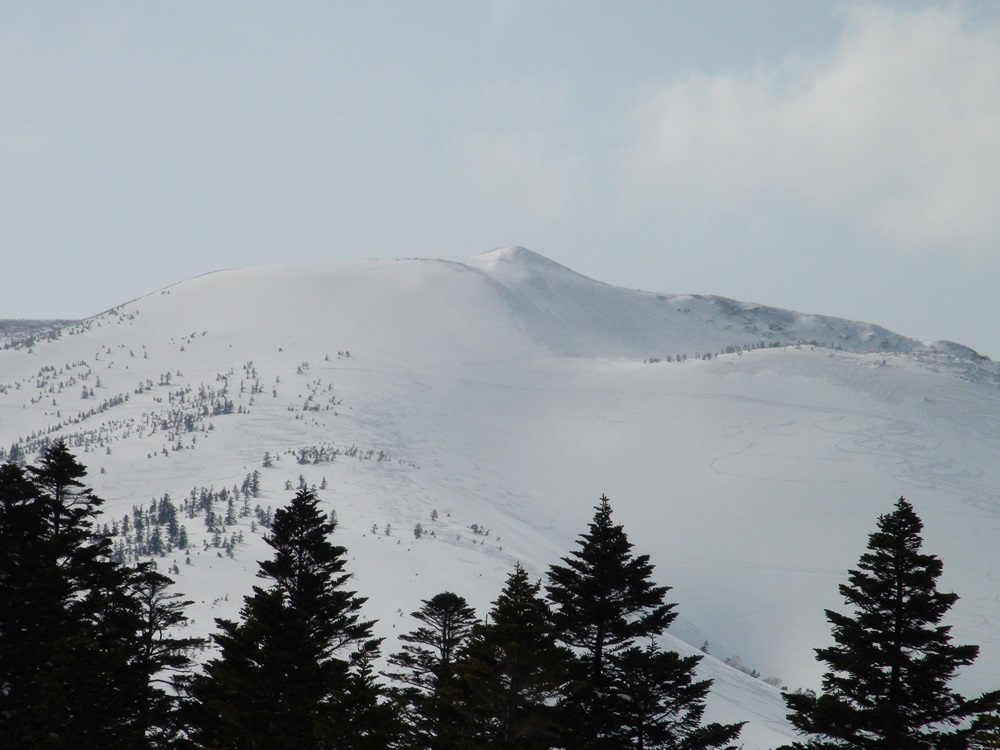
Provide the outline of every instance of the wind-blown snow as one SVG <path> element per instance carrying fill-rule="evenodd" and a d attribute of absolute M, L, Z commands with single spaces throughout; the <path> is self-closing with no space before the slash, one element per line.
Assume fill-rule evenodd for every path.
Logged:
<path fill-rule="evenodd" d="M 571 550 L 605 492 L 639 553 L 649 553 L 680 614 L 674 647 L 689 650 L 710 642 L 701 671 L 715 680 L 709 719 L 750 722 L 742 737 L 747 749 L 773 747 L 790 736 L 778 690 L 721 663 L 728 656 L 791 687 L 817 687 L 821 669 L 811 650 L 830 641 L 822 609 L 842 606 L 836 589 L 863 550 L 878 516 L 905 494 L 925 522 L 926 548 L 945 560 L 944 586 L 962 595 L 951 617 L 955 639 L 980 645 L 983 655 L 958 684 L 970 693 L 1000 684 L 1000 607 L 994 582 L 1000 574 L 1000 378 L 995 364 L 956 344 L 916 342 L 872 325 L 703 296 L 652 293 L 616 288 L 582 276 L 523 248 L 504 248 L 461 262 L 406 260 L 229 271 L 203 276 L 139 299 L 65 330 L 58 340 L 0 352 L 0 447 L 64 435 L 85 464 L 110 520 L 167 492 L 177 501 L 195 487 L 238 485 L 255 469 L 264 477 L 260 505 L 278 506 L 292 497 L 284 482 L 329 483 L 319 496 L 338 516 L 337 541 L 347 547 L 356 584 L 391 653 L 395 636 L 415 627 L 408 613 L 439 591 L 454 590 L 484 613 L 517 560 L 537 575 Z M 231 560 L 209 546 L 201 518 L 185 520 L 195 546 L 190 567 L 174 552 L 161 565 L 179 564 L 178 588 L 195 600 L 192 629 L 207 635 L 216 616 L 234 617 L 267 548 L 243 518 L 244 543 Z M 170 409 L 195 409 L 196 395 L 226 386 L 238 413 L 201 417 L 197 431 L 168 434 L 159 423 Z M 293 451 L 322 444 L 357 450 L 327 463 L 299 465 Z M 120 394 L 129 400 L 78 418 Z M 280 458 L 271 470 L 260 467 L 265 450 Z M 429 533 L 414 539 L 417 522 Z"/>

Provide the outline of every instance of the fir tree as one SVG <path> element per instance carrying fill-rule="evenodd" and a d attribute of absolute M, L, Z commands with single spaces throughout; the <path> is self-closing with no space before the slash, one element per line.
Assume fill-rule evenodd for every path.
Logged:
<path fill-rule="evenodd" d="M 100 501 L 80 480 L 88 473 L 60 440 L 43 452 L 39 467 L 30 467 L 20 478 L 8 477 L 17 488 L 21 480 L 31 483 L 30 500 L 20 505 L 20 510 L 34 512 L 42 532 L 32 544 L 37 582 L 21 592 L 26 607 L 46 619 L 29 624 L 33 661 L 21 665 L 29 670 L 19 676 L 22 684 L 11 703 L 20 705 L 8 728 L 16 737 L 12 747 L 23 741 L 35 747 L 92 746 L 113 742 L 120 747 L 143 747 L 144 738 L 134 719 L 143 678 L 130 661 L 137 624 L 136 605 L 127 592 L 128 570 L 113 561 L 110 540 L 94 535 L 93 527 Z"/>
<path fill-rule="evenodd" d="M 403 644 L 401 651 L 390 656 L 388 662 L 399 670 L 385 675 L 401 684 L 401 688 L 394 691 L 394 699 L 407 728 L 408 747 L 432 747 L 438 750 L 458 747 L 465 732 L 461 715 L 457 709 L 457 690 L 455 661 L 460 649 L 470 634 L 477 620 L 474 611 L 463 597 L 451 592 L 444 592 L 422 602 L 422 608 L 411 615 L 424 625 L 398 638 Z"/>
<path fill-rule="evenodd" d="M 816 651 L 817 659 L 829 665 L 820 695 L 784 693 L 793 726 L 808 739 L 792 748 L 966 748 L 974 731 L 974 718 L 996 707 L 1000 692 L 989 693 L 970 700 L 955 693 L 947 686 L 959 668 L 973 662 L 978 654 L 978 646 L 951 644 L 950 628 L 939 623 L 958 598 L 954 593 L 940 593 L 935 587 L 944 565 L 935 555 L 922 554 L 921 522 L 909 503 L 900 497 L 893 512 L 881 516 L 856 569 L 849 571 L 848 582 L 838 587 L 853 615 L 826 610 L 835 644 Z"/>
<path fill-rule="evenodd" d="M 181 594 L 170 590 L 172 580 L 158 572 L 152 562 L 140 563 L 133 571 L 129 583 L 133 598 L 138 604 L 139 625 L 133 657 L 135 665 L 145 677 L 145 697 L 141 704 L 139 722 L 152 745 L 157 748 L 184 747 L 181 696 L 191 677 L 191 652 L 203 645 L 203 639 L 191 637 L 176 637 L 176 631 L 188 623 L 184 608 L 191 605 L 192 601 L 184 600 Z"/>
<path fill-rule="evenodd" d="M 29 467 L 29 472 L 47 500 L 51 515 L 52 534 L 58 535 L 61 531 L 64 523 L 84 530 L 89 530 L 103 500 L 98 498 L 80 481 L 88 472 L 76 459 L 69 450 L 64 441 L 60 439 L 53 444 L 41 455 L 38 467 Z"/>
<path fill-rule="evenodd" d="M 36 713 L 40 730 L 32 735 L 32 746 L 39 748 L 94 747 L 151 748 L 143 717 L 149 690 L 148 676 L 136 660 L 140 622 L 139 607 L 129 590 L 130 569 L 109 561 L 71 599 L 66 610 L 66 619 L 56 642 L 52 661 L 37 678 L 41 688 Z"/>
<path fill-rule="evenodd" d="M 154 708 L 158 694 L 154 681 L 164 662 L 141 657 L 145 623 L 159 618 L 161 600 L 151 600 L 145 613 L 135 585 L 149 577 L 151 571 L 135 570 L 113 561 L 110 540 L 93 534 L 93 519 L 100 501 L 79 481 L 87 473 L 60 441 L 43 454 L 40 467 L 24 471 L 13 465 L 0 467 L 0 718 L 0 746 L 45 748 L 92 747 L 140 748 L 165 747 L 175 708 L 173 699 Z M 187 645 L 179 642 L 177 656 Z M 163 576 L 159 586 L 170 582 Z"/>
<path fill-rule="evenodd" d="M 204 674 L 193 678 L 191 693 L 194 699 L 192 736 L 200 747 L 231 748 L 267 747 L 276 750 L 320 746 L 318 735 L 322 736 L 322 709 L 330 693 L 339 692 L 343 671 L 329 677 L 321 667 L 318 650 L 307 638 L 303 622 L 286 611 L 282 591 L 275 589 L 263 590 L 258 587 L 245 599 L 240 622 L 217 619 L 218 632 L 212 636 L 222 655 L 206 664 Z M 329 682 L 337 683 L 335 688 L 328 687 Z"/>
<path fill-rule="evenodd" d="M 741 732 L 744 723 L 702 725 L 705 703 L 711 684 L 711 680 L 695 680 L 695 669 L 703 656 L 695 655 L 683 657 L 673 651 L 663 651 L 652 637 L 645 647 L 634 646 L 612 657 L 618 677 L 616 688 L 624 698 L 619 716 L 625 746 L 648 750 L 702 750 L 708 748 L 731 747 Z"/>
<path fill-rule="evenodd" d="M 342 739 L 339 746 L 356 750 L 383 750 L 396 746 L 405 729 L 394 704 L 385 699 L 385 691 L 377 680 L 373 665 L 374 653 L 366 653 L 359 658 L 355 678 L 350 681 L 343 699 L 346 719 L 339 727 Z"/>
<path fill-rule="evenodd" d="M 410 615 L 424 624 L 412 631 L 399 637 L 403 644 L 401 651 L 389 657 L 388 662 L 402 671 L 386 673 L 392 679 L 423 691 L 431 691 L 442 676 L 453 672 L 453 666 L 458 650 L 471 633 L 474 625 L 477 621 L 474 610 L 469 606 L 465 598 L 451 592 L 444 592 L 422 602 L 422 607 Z"/>
<path fill-rule="evenodd" d="M 618 718 L 620 695 L 615 688 L 616 674 L 612 656 L 665 630 L 676 616 L 672 605 L 663 603 L 668 587 L 656 586 L 651 579 L 653 567 L 647 555 L 633 556 L 632 547 L 622 527 L 612 522 L 610 500 L 602 495 L 589 529 L 578 541 L 579 549 L 562 559 L 565 565 L 552 565 L 549 571 L 548 597 L 554 606 L 554 617 L 559 639 L 575 653 L 574 685 L 562 702 L 570 717 L 566 722 L 572 745 L 578 748 L 612 747 L 621 730 Z"/>
<path fill-rule="evenodd" d="M 973 750 L 995 750 L 1000 747 L 1000 712 L 996 710 L 979 716 L 976 721 L 977 727 L 970 737 L 969 747 Z"/>
<path fill-rule="evenodd" d="M 361 620 L 360 610 L 366 599 L 344 588 L 351 576 L 344 572 L 346 550 L 329 541 L 334 528 L 319 510 L 317 498 L 307 490 L 300 490 L 287 508 L 276 510 L 267 542 L 275 552 L 272 560 L 261 562 L 258 576 L 271 582 L 267 589 L 257 586 L 245 599 L 240 621 L 216 620 L 220 632 L 213 636 L 221 652 L 192 683 L 192 694 L 198 702 L 193 735 L 202 746 L 224 748 L 264 747 L 271 748 L 353 748 L 358 737 L 345 732 L 345 727 L 370 724 L 377 716 L 358 716 L 352 711 L 372 709 L 375 704 L 347 699 L 366 683 L 361 666 L 378 651 L 379 641 L 371 636 L 373 622 Z"/>
<path fill-rule="evenodd" d="M 460 682 L 460 709 L 468 721 L 469 741 L 477 748 L 518 748 L 522 750 L 546 750 L 555 746 L 559 736 L 555 700 L 568 681 L 570 652 L 557 644 L 549 606 L 540 594 L 541 582 L 531 582 L 526 571 L 518 563 L 494 604 L 486 623 L 477 624 L 462 651 L 457 666 Z"/>
<path fill-rule="evenodd" d="M 51 662 L 65 614 L 65 607 L 72 590 L 68 580 L 61 574 L 53 553 L 48 520 L 52 515 L 23 469 L 17 463 L 0 464 L 0 746 L 7 748 L 26 747 L 33 724 L 33 711 L 39 700 L 39 677 Z"/>
<path fill-rule="evenodd" d="M 693 671 L 698 658 L 685 660 L 660 652 L 656 646 L 641 647 L 662 634 L 674 619 L 673 604 L 665 604 L 666 587 L 656 585 L 652 579 L 653 568 L 648 555 L 635 556 L 622 526 L 612 522 L 610 500 L 602 495 L 587 533 L 580 536 L 579 548 L 550 568 L 547 593 L 554 606 L 554 621 L 559 640 L 574 652 L 572 683 L 561 700 L 566 746 L 583 750 L 632 747 L 717 747 L 731 741 L 739 733 L 740 725 L 704 727 L 699 725 L 707 684 L 693 682 Z"/>

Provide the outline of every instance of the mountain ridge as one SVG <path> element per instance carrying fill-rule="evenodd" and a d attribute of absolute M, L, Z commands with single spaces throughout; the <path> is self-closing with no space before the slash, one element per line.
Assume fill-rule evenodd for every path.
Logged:
<path fill-rule="evenodd" d="M 110 522 L 167 493 L 178 502 L 208 488 L 235 488 L 259 470 L 261 511 L 287 502 L 299 481 L 318 486 L 325 509 L 338 512 L 338 543 L 347 546 L 356 583 L 391 650 L 396 636 L 412 627 L 405 614 L 441 590 L 456 590 L 483 612 L 516 561 L 538 577 L 572 547 L 600 494 L 608 494 L 638 553 L 648 553 L 680 614 L 671 644 L 687 654 L 710 642 L 702 673 L 718 680 L 709 715 L 718 721 L 751 720 L 743 739 L 747 748 L 770 748 L 790 737 L 778 691 L 721 663 L 731 657 L 792 687 L 818 687 L 812 651 L 830 635 L 822 609 L 839 607 L 836 585 L 856 562 L 878 515 L 905 493 L 926 522 L 927 548 L 945 561 L 945 584 L 963 597 L 951 621 L 958 641 L 982 644 L 985 655 L 963 679 L 969 690 L 1000 683 L 1000 612 L 992 583 L 1000 568 L 1000 394 L 996 364 L 898 337 L 885 350 L 872 345 L 882 328 L 714 298 L 623 290 L 591 280 L 526 250 L 511 250 L 477 262 L 383 260 L 217 272 L 165 288 L 64 328 L 58 338 L 0 351 L 0 451 L 16 445 L 30 462 L 50 439 L 64 437 L 86 466 Z M 234 617 L 267 546 L 245 517 L 221 535 L 243 534 L 230 559 L 200 513 L 184 517 L 193 546 L 186 557 L 176 549 L 155 560 L 178 569 L 178 589 L 194 600 L 194 631 L 208 634 L 215 616 Z M 819 330 L 818 346 L 787 337 Z M 413 537 L 417 522 L 429 533 Z"/>
<path fill-rule="evenodd" d="M 673 348 L 669 335 L 656 335 L 655 327 L 691 328 L 690 321 L 678 321 L 675 311 L 694 319 L 696 325 L 721 325 L 729 331 L 701 331 L 700 338 L 718 350 L 731 346 L 762 342 L 768 344 L 789 344 L 814 343 L 847 348 L 852 351 L 947 351 L 956 355 L 986 359 L 970 348 L 950 342 L 921 342 L 895 333 L 877 325 L 830 316 L 803 313 L 711 295 L 655 293 L 621 288 L 595 281 L 523 247 L 513 246 L 482 253 L 464 262 L 478 269 L 543 311 L 571 311 L 569 323 L 594 329 L 602 326 L 602 317 L 610 316 L 619 320 L 608 336 L 636 336 L 632 346 L 620 347 L 615 353 L 624 356 L 660 356 L 692 353 Z M 540 339 L 564 353 L 572 353 L 554 342 L 570 335 L 566 327 L 551 331 L 536 323 L 533 329 Z M 596 353 L 584 347 L 578 352 L 582 357 Z M 630 304 L 641 309 L 628 310 Z M 644 345 L 647 352 L 638 351 Z"/>

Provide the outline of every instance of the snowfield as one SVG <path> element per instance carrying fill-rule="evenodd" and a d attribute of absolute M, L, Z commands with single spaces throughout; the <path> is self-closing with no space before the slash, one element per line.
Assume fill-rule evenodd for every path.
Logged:
<path fill-rule="evenodd" d="M 192 279 L 63 328 L 59 337 L 0 351 L 0 448 L 21 447 L 32 462 L 44 441 L 61 435 L 86 466 L 109 523 L 168 493 L 176 503 L 198 488 L 239 487 L 254 470 L 261 474 L 261 493 L 251 504 L 278 507 L 293 496 L 285 483 L 317 485 L 325 507 L 338 515 L 337 541 L 348 548 L 355 584 L 390 653 L 422 600 L 451 589 L 484 613 L 518 560 L 537 577 L 572 549 L 603 492 L 639 553 L 648 553 L 679 612 L 671 646 L 688 654 L 709 643 L 700 671 L 715 681 L 706 720 L 749 721 L 741 738 L 746 748 L 772 748 L 792 736 L 778 689 L 723 663 L 726 658 L 790 688 L 818 688 L 821 669 L 811 651 L 831 640 L 823 610 L 843 608 L 837 589 L 864 549 L 878 517 L 905 495 L 925 522 L 925 549 L 944 559 L 943 587 L 962 596 L 949 618 L 955 641 L 980 645 L 981 657 L 956 683 L 966 693 L 1000 686 L 1000 369 L 959 343 L 914 341 L 872 325 L 712 297 L 629 291 L 590 280 L 523 248 L 504 248 L 458 263 L 412 259 L 226 271 Z M 162 569 L 178 564 L 177 588 L 193 600 L 191 629 L 208 636 L 215 617 L 235 617 L 267 548 L 248 516 L 226 530 L 244 535 L 229 558 L 198 518 L 185 518 L 191 556 L 174 549 L 159 560 Z M 333 459 L 300 464 L 301 451 L 314 448 Z"/>

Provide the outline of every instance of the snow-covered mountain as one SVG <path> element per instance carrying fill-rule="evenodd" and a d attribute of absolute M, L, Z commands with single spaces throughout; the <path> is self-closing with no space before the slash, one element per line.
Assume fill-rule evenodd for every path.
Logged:
<path fill-rule="evenodd" d="M 316 485 L 326 507 L 338 513 L 338 542 L 348 547 L 356 586 L 392 652 L 394 636 L 415 626 L 408 613 L 439 591 L 455 590 L 484 612 L 517 560 L 538 576 L 573 547 L 605 492 L 639 553 L 649 553 L 681 616 L 673 631 L 678 649 L 691 651 L 709 641 L 702 672 L 716 680 L 709 719 L 750 721 L 742 737 L 747 748 L 772 748 L 790 735 L 778 689 L 722 663 L 728 658 L 790 687 L 819 687 L 812 649 L 830 642 L 823 609 L 842 607 L 836 588 L 864 549 L 877 517 L 905 494 L 925 522 L 925 546 L 946 563 L 942 585 L 962 595 L 950 618 L 956 640 L 981 645 L 980 661 L 964 672 L 957 687 L 970 693 L 1000 686 L 1000 368 L 961 344 L 915 341 L 873 325 L 706 296 L 659 294 L 617 288 L 589 279 L 523 248 L 504 248 L 463 262 L 399 260 L 225 271 L 192 279 L 26 342 L 33 326 L 0 331 L 0 448 L 21 450 L 31 462 L 46 441 L 61 435 L 87 466 L 110 523 L 168 493 L 174 501 L 237 486 L 259 470 L 261 513 L 290 499 L 286 484 Z M 266 550 L 252 512 L 218 538 L 200 516 L 183 518 L 193 549 L 168 552 L 161 561 L 196 604 L 189 613 L 199 634 L 212 632 L 214 616 L 234 617 Z M 231 558 L 219 545 L 242 531 Z"/>

